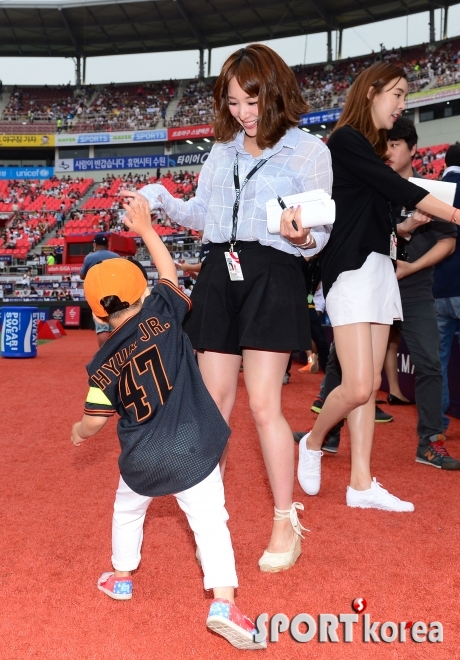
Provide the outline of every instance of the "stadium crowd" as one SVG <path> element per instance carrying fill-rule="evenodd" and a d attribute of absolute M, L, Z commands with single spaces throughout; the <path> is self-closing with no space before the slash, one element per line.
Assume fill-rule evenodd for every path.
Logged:
<path fill-rule="evenodd" d="M 213 118 L 212 104 L 213 98 L 213 88 L 215 79 L 208 79 L 205 84 L 195 81 L 187 86 L 177 107 L 174 116 L 168 123 L 169 126 L 188 125 L 206 124 L 211 122 Z"/>
<path fill-rule="evenodd" d="M 176 97 L 178 82 L 171 80 L 155 83 L 150 82 L 133 85 L 110 85 L 101 91 L 89 107 L 84 109 L 79 126 L 79 130 L 124 130 L 147 129 L 154 128 L 160 120 L 165 118 L 167 106 Z"/>
<path fill-rule="evenodd" d="M 54 237 L 48 241 L 48 245 L 62 245 L 65 236 L 95 232 L 118 232 L 125 231 L 121 219 L 124 214 L 122 203 L 123 199 L 120 194 L 120 190 L 137 190 L 149 183 L 161 182 L 174 196 L 187 200 L 193 195 L 197 186 L 199 175 L 182 170 L 176 173 L 167 172 L 163 177 L 158 176 L 150 176 L 150 173 L 127 173 L 121 176 L 117 176 L 109 173 L 80 208 L 71 211 L 65 224 L 62 228 L 58 228 Z M 177 231 L 165 214 L 159 213 L 156 221 L 159 227 L 171 228 L 171 234 Z"/>
<path fill-rule="evenodd" d="M 202 82 L 195 80 L 188 84 L 179 102 L 173 117 L 166 122 L 167 105 L 177 96 L 178 81 L 147 82 L 128 85 L 111 84 L 98 92 L 90 85 L 77 90 L 74 86 L 44 87 L 15 87 L 1 117 L 0 130 L 11 131 L 11 121 L 22 124 L 41 123 L 44 132 L 137 130 L 155 128 L 162 121 L 169 126 L 192 125 L 209 123 L 213 120 L 212 101 L 212 90 L 216 78 L 210 78 Z M 333 62 L 328 64 L 298 65 L 294 69 L 302 93 L 312 111 L 336 107 L 343 107 L 348 89 L 359 73 L 376 61 L 383 60 L 403 67 L 407 75 L 410 92 L 453 84 L 460 82 L 460 38 L 443 43 L 434 49 L 428 44 L 405 48 L 386 50 L 383 44 L 380 52 Z"/>
<path fill-rule="evenodd" d="M 81 115 L 94 92 L 94 88 L 90 85 L 77 89 L 71 85 L 54 87 L 19 87 L 15 85 L 2 116 L 2 121 L 17 121 L 30 123 L 41 122 L 55 123 L 57 128 L 70 128 Z M 51 125 L 45 129 L 51 133 Z"/>
<path fill-rule="evenodd" d="M 45 181 L 22 181 L 16 180 L 0 182 L 0 213 L 4 214 L 7 221 L 0 231 L 0 256 L 6 256 L 21 260 L 26 259 L 31 249 L 40 242 L 51 230 L 55 229 L 55 239 L 62 237 L 62 230 L 67 214 L 78 205 L 78 202 L 92 184 L 94 180 L 81 177 L 72 178 L 68 176 L 61 179 L 53 177 Z"/>
<path fill-rule="evenodd" d="M 335 107 L 343 107 L 348 89 L 358 75 L 376 61 L 383 60 L 403 67 L 407 75 L 410 92 L 416 92 L 428 86 L 435 87 L 452 84 L 460 81 L 460 38 L 443 44 L 435 50 L 431 50 L 428 44 L 407 48 L 394 49 L 387 51 L 382 44 L 382 49 L 380 53 L 372 53 L 366 56 L 328 63 L 325 67 L 317 65 L 298 66 L 294 68 L 302 93 L 309 105 L 311 110 L 317 110 Z"/>

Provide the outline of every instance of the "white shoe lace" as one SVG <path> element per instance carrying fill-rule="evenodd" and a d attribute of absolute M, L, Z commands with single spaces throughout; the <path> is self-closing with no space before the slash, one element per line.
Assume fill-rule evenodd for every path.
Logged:
<path fill-rule="evenodd" d="M 298 518 L 297 510 L 304 510 L 304 505 L 299 502 L 293 502 L 289 510 L 280 510 L 274 507 L 275 516 L 274 517 L 274 521 L 278 521 L 288 519 L 290 519 L 291 524 L 295 533 L 304 538 L 303 533 L 302 535 L 301 530 L 309 532 L 311 531 L 302 526 Z"/>
<path fill-rule="evenodd" d="M 320 470 L 321 457 L 324 455 L 322 451 L 309 450 L 306 446 L 306 451 L 303 453 L 301 467 L 302 471 L 306 477 L 310 477 L 317 478 Z"/>
<path fill-rule="evenodd" d="M 378 498 L 381 499 L 388 498 L 395 502 L 399 502 L 399 503 L 403 502 L 401 499 L 396 496 L 392 495 L 389 491 L 384 488 L 383 487 L 380 482 L 377 482 L 375 477 L 374 476 L 373 481 L 373 482 L 378 489 L 376 495 L 378 492 Z"/>

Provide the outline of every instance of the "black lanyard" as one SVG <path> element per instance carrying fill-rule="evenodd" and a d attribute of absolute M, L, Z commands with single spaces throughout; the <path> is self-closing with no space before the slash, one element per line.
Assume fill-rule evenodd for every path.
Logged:
<path fill-rule="evenodd" d="M 395 214 L 395 210 L 392 204 L 389 200 L 388 202 L 388 206 L 390 221 L 392 232 L 396 237 L 397 235 L 397 220 Z"/>
<path fill-rule="evenodd" d="M 266 163 L 268 159 L 262 159 L 257 164 L 247 175 L 240 186 L 238 164 L 238 153 L 235 158 L 233 169 L 234 171 L 234 182 L 236 197 L 233 207 L 232 224 L 232 231 L 230 241 L 230 251 L 233 251 L 233 247 L 236 240 L 239 207 L 240 203 L 241 193 L 247 183 L 252 176 Z"/>

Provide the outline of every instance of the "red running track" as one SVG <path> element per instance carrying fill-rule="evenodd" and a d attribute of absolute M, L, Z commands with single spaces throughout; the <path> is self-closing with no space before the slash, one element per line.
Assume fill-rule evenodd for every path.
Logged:
<path fill-rule="evenodd" d="M 114 602 L 96 589 L 96 580 L 103 571 L 110 570 L 110 533 L 112 504 L 118 479 L 115 421 L 111 421 L 100 435 L 76 449 L 70 443 L 70 425 L 80 418 L 87 388 L 85 366 L 95 349 L 95 337 L 91 331 L 70 331 L 66 338 L 40 346 L 37 359 L 0 361 L 2 383 L 1 464 L 2 473 L 0 542 L 2 602 L 0 658 L 7 660 L 106 660 L 233 659 L 249 653 L 235 650 L 223 639 L 207 631 L 205 621 L 211 597 L 202 587 L 202 576 L 194 556 L 194 542 L 185 519 L 171 497 L 152 502 L 146 521 L 142 563 L 134 579 L 134 598 L 127 602 Z M 240 583 L 237 602 L 247 615 L 284 613 L 290 617 L 298 613 L 351 613 L 351 599 L 365 597 L 371 621 L 441 621 L 444 627 L 444 643 L 362 642 L 362 621 L 354 626 L 353 643 L 344 643 L 341 624 L 338 643 L 297 643 L 286 632 L 259 657 L 282 659 L 307 658 L 341 660 L 459 658 L 460 622 L 459 605 L 460 473 L 448 473 L 415 463 L 415 409 L 391 407 L 395 422 L 377 426 L 372 471 L 387 489 L 415 503 L 414 514 L 353 510 L 345 506 L 345 491 L 349 470 L 349 443 L 346 431 L 338 455 L 323 458 L 323 485 L 319 495 L 309 499 L 296 483 L 294 498 L 306 505 L 301 522 L 311 530 L 303 543 L 303 554 L 293 569 L 279 574 L 262 574 L 256 565 L 270 534 L 272 503 L 256 435 L 241 380 L 232 426 L 231 451 L 226 478 L 227 503 Z M 294 366 L 291 383 L 283 388 L 284 410 L 294 431 L 304 428 L 315 419 L 309 409 L 322 377 L 299 374 Z M 453 456 L 460 456 L 460 422 L 453 419 L 448 446 Z"/>

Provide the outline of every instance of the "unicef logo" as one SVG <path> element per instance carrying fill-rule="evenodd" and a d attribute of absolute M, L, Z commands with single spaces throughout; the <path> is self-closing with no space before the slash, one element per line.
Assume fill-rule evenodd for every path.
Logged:
<path fill-rule="evenodd" d="M 39 171 L 39 175 L 43 177 L 45 177 L 49 176 L 49 170 L 47 169 L 40 169 Z"/>

